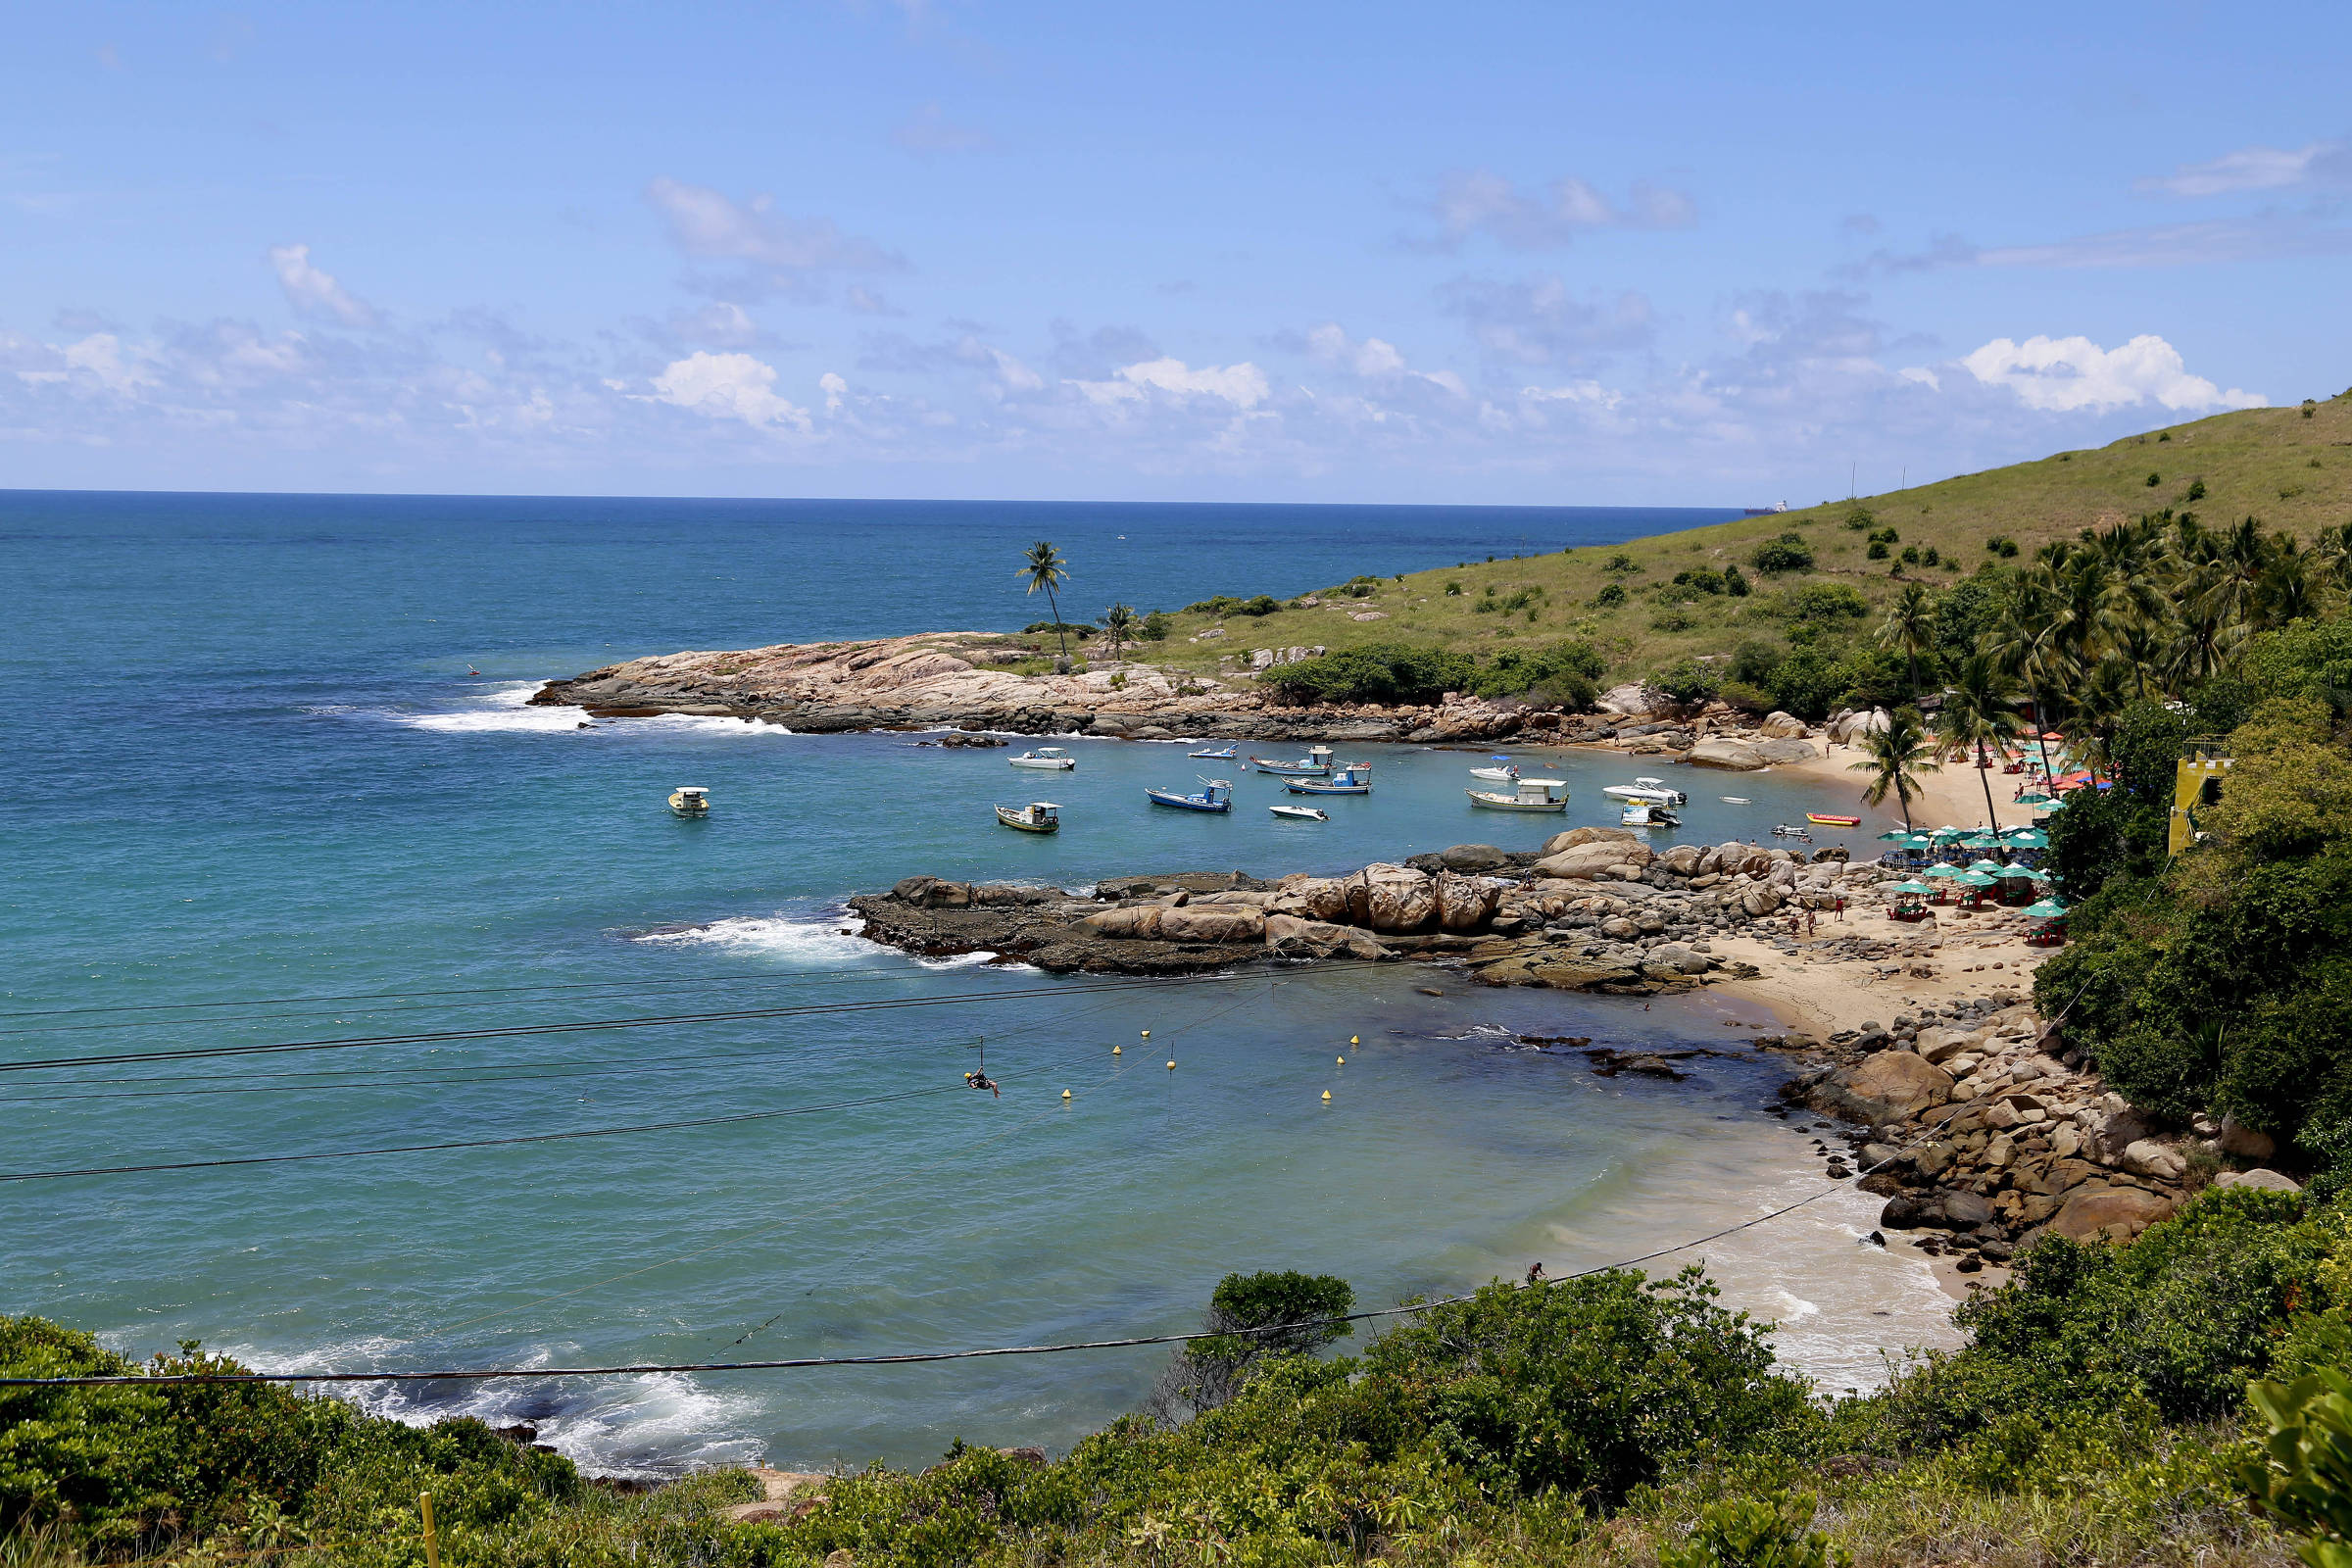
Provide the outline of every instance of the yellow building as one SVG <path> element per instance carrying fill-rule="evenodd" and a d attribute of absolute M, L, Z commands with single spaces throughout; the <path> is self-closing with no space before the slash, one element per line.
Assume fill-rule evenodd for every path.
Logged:
<path fill-rule="evenodd" d="M 2177 856 L 2199 836 L 2194 821 L 2196 811 L 2219 803 L 2225 777 L 2232 761 L 2226 752 L 2226 741 L 2215 738 L 2189 739 L 2177 765 L 2174 799 L 2169 814 L 2168 855 Z"/>

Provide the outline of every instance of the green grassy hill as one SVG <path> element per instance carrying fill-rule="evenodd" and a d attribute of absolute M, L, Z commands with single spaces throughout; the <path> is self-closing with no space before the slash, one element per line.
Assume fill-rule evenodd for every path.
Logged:
<path fill-rule="evenodd" d="M 1562 554 L 1495 559 L 1324 591 L 1319 605 L 1247 614 L 1238 600 L 1169 614 L 1169 637 L 1142 648 L 1141 658 L 1176 668 L 1230 675 L 1252 648 L 1323 645 L 1335 651 L 1379 642 L 1422 643 L 1481 656 L 1565 637 L 1589 638 L 1608 660 L 1611 678 L 1631 678 L 1690 656 L 1729 656 L 1744 640 L 1773 638 L 1790 619 L 1789 589 L 1839 583 L 1859 592 L 1868 608 L 1845 619 L 1857 631 L 1910 579 L 1946 587 L 1989 562 L 2029 559 L 2038 545 L 2091 526 L 2160 510 L 2192 511 L 2214 527 L 2251 515 L 2308 541 L 2320 526 L 2352 520 L 2352 391 L 2323 403 L 2237 412 L 2154 430 L 2110 444 L 1879 495 Z M 1791 533 L 1812 556 L 1811 568 L 1769 573 L 1755 566 L 1757 550 Z M 1745 597 L 1707 591 L 1730 566 L 1739 566 L 1751 590 Z M 1233 584 L 1235 595 L 1254 593 L 1257 585 Z M 1221 625 L 1224 636 L 1192 640 Z"/>

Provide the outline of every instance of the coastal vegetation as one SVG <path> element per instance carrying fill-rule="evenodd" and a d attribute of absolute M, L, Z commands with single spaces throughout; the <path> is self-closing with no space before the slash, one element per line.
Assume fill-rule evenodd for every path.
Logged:
<path fill-rule="evenodd" d="M 12 1565 L 151 1558 L 209 1564 L 262 1551 L 292 1565 L 407 1565 L 422 1561 L 417 1493 L 435 1494 L 440 1557 L 455 1568 L 522 1563 L 931 1568 L 959 1564 L 2283 1564 L 2298 1544 L 2340 1550 L 2342 1389 L 2327 1377 L 2352 1357 L 2352 1210 L 2300 1193 L 2216 1189 L 2126 1246 L 2045 1239 L 2002 1285 L 1959 1306 L 1964 1348 L 1910 1358 L 1882 1392 L 1840 1395 L 1813 1388 L 1776 1359 L 1764 1325 L 1724 1309 L 1698 1268 L 1652 1280 L 1625 1270 L 1526 1287 L 1499 1284 L 1394 1320 L 1349 1355 L 1324 1355 L 1352 1293 L 1328 1276 L 1234 1276 L 1219 1287 L 1204 1340 L 1178 1355 L 1185 1418 L 1126 1417 L 1051 1462 L 959 1443 L 921 1473 L 881 1466 L 835 1478 L 800 1516 L 736 1524 L 720 1510 L 760 1494 L 747 1472 L 711 1473 L 637 1497 L 585 1485 L 565 1460 L 507 1442 L 469 1419 L 416 1430 L 267 1385 L 0 1390 L 0 1526 Z M 17 1376 L 130 1370 L 85 1336 L 18 1318 L 0 1321 L 0 1369 Z M 157 1371 L 227 1368 L 190 1348 Z"/>
<path fill-rule="evenodd" d="M 1166 632 L 1148 657 L 1172 670 L 1232 676 L 1251 647 L 1422 648 L 1455 656 L 1479 669 L 1526 647 L 1572 641 L 1599 658 L 1601 684 L 1677 673 L 1743 706 L 1816 718 L 1841 704 L 1891 705 L 1935 690 L 2000 626 L 2001 662 L 2023 687 L 2060 695 L 2038 647 L 2065 616 L 2109 620 L 2168 590 L 2166 559 L 2230 578 L 2194 619 L 2185 674 L 2226 659 L 2229 628 L 2291 615 L 2320 586 L 2352 511 L 2352 392 L 2302 408 L 2240 411 L 1942 482 L 1596 548 L 1529 553 L 1386 577 L 1364 575 L 1310 595 L 1224 594 L 1161 612 Z M 2283 537 L 2299 560 L 2264 589 L 2245 564 Z M 2104 575 L 2064 570 L 2051 547 L 2098 555 Z M 2138 645 L 2139 663 L 2152 669 L 2180 650 Z M 2148 487 L 2149 452 L 2161 444 L 2168 472 Z"/>

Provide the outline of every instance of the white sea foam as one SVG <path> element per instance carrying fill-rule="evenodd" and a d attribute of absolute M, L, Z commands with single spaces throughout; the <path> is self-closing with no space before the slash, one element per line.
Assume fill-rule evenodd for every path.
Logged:
<path fill-rule="evenodd" d="M 538 1379 L 328 1386 L 367 1413 L 419 1427 L 458 1417 L 475 1417 L 496 1428 L 527 1423 L 545 1443 L 594 1476 L 660 1480 L 708 1466 L 758 1463 L 764 1455 L 764 1442 L 754 1434 L 761 1409 L 756 1396 L 715 1392 L 684 1374 L 648 1374 L 625 1378 L 586 1380 Z M 369 1338 L 290 1354 L 232 1348 L 229 1353 L 258 1370 L 272 1372 L 369 1371 L 415 1366 L 418 1352 L 408 1341 Z M 564 1346 L 501 1358 L 508 1365 L 532 1369 L 580 1358 L 578 1346 Z"/>
<path fill-rule="evenodd" d="M 648 945 L 706 946 L 740 955 L 780 957 L 804 965 L 871 962 L 882 950 L 857 933 L 863 930 L 864 918 L 851 911 L 839 910 L 806 914 L 781 912 L 766 916 L 734 916 L 681 929 L 648 932 L 631 939 Z"/>
<path fill-rule="evenodd" d="M 542 688 L 539 682 L 519 682 L 482 693 L 458 710 L 435 712 L 377 712 L 381 716 L 406 727 L 441 733 L 477 733 L 576 732 L 584 727 L 636 729 L 728 736 L 790 736 L 790 728 L 762 720 L 710 715 L 665 714 L 640 718 L 591 719 L 580 709 L 569 707 L 531 708 L 530 699 Z"/>

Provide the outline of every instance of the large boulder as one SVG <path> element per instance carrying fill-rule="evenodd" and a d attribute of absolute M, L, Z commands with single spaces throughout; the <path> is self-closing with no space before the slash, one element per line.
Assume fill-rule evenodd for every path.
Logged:
<path fill-rule="evenodd" d="M 2070 1193 L 2048 1225 L 2051 1231 L 2080 1243 L 2097 1240 L 2124 1241 L 2132 1239 L 2152 1224 L 2171 1215 L 2176 1204 L 2170 1200 L 2135 1187 L 2094 1188 L 2086 1186 Z"/>
<path fill-rule="evenodd" d="M 1387 951 L 1368 934 L 1349 927 L 1300 919 L 1295 916 L 1276 913 L 1265 916 L 1264 937 L 1269 954 L 1282 958 L 1312 959 L 1344 956 L 1364 959 L 1376 959 L 1390 956 Z"/>
<path fill-rule="evenodd" d="M 1348 901 L 1347 923 L 1377 932 L 1414 932 L 1428 928 L 1437 918 L 1436 883 L 1425 874 L 1405 866 L 1376 861 L 1345 881 Z"/>
<path fill-rule="evenodd" d="M 1754 744 L 1718 737 L 1700 740 L 1691 747 L 1682 760 L 1694 765 L 1734 770 L 1754 770 L 1769 765 Z"/>
<path fill-rule="evenodd" d="M 1596 710 L 1640 718 L 1646 718 L 1671 711 L 1676 706 L 1672 698 L 1658 689 L 1640 682 L 1620 684 L 1601 694 L 1594 702 Z"/>
<path fill-rule="evenodd" d="M 1803 721 L 1785 711 L 1776 710 L 1769 714 L 1759 729 L 1762 735 L 1769 738 L 1802 737 L 1808 728 Z"/>
<path fill-rule="evenodd" d="M 1534 869 L 1542 876 L 1567 880 L 1596 880 L 1616 866 L 1629 864 L 1639 868 L 1646 866 L 1655 856 L 1646 846 L 1616 840 L 1594 840 L 1539 859 Z"/>
<path fill-rule="evenodd" d="M 1434 880 L 1438 923 L 1444 930 L 1457 932 L 1474 930 L 1488 923 L 1494 915 L 1501 894 L 1500 885 L 1479 878 L 1442 871 Z"/>
<path fill-rule="evenodd" d="M 2242 1187 L 2273 1191 L 2297 1192 L 2301 1190 L 2299 1184 L 2281 1173 L 2267 1167 L 2243 1171 L 2228 1171 L 2216 1176 L 2214 1186 L 2224 1188 Z"/>
<path fill-rule="evenodd" d="M 1954 1083 L 1952 1075 L 1909 1053 L 1881 1052 L 1850 1068 L 1839 1069 L 1812 1092 L 1823 1108 L 1869 1126 L 1902 1120 L 1948 1100 Z"/>
<path fill-rule="evenodd" d="M 1313 920 L 1344 924 L 1349 920 L 1348 879 L 1294 875 L 1283 879 L 1277 890 L 1285 896 L 1278 906 L 1283 911 Z"/>
<path fill-rule="evenodd" d="M 2236 1121 L 2234 1117 L 2225 1116 L 2220 1125 L 2218 1140 L 2221 1151 L 2230 1155 L 2257 1160 L 2271 1158 L 2276 1152 L 2276 1141 L 2271 1135 L 2256 1130 Z"/>
<path fill-rule="evenodd" d="M 1260 942 L 1264 939 L 1266 914 L 1257 908 L 1243 906 L 1197 906 L 1163 910 L 1157 930 L 1161 940 L 1220 944 Z"/>
<path fill-rule="evenodd" d="M 893 895 L 902 902 L 918 907 L 968 907 L 972 902 L 972 891 L 969 885 L 927 876 L 913 876 L 902 880 L 894 886 Z"/>
<path fill-rule="evenodd" d="M 1982 1035 L 1976 1032 L 1944 1027 L 1933 1027 L 1919 1031 L 1916 1043 L 1916 1052 L 1925 1060 L 1939 1065 L 1965 1052 L 1975 1049 L 1982 1041 Z"/>
<path fill-rule="evenodd" d="M 1765 764 L 1788 763 L 1815 760 L 1822 755 L 1810 740 L 1793 737 L 1781 737 L 1761 740 L 1751 744 L 1750 750 Z"/>
<path fill-rule="evenodd" d="M 1605 840 L 1613 840 L 1631 844 L 1642 842 L 1640 836 L 1626 829 L 1594 826 L 1582 826 L 1549 836 L 1540 851 L 1542 856 L 1547 857 L 1588 844 Z"/>
<path fill-rule="evenodd" d="M 2142 1139 L 2131 1143 L 2123 1150 L 2120 1161 L 2123 1168 L 2134 1174 L 2160 1181 L 2178 1182 L 2185 1172 L 2185 1158 L 2176 1150 L 2152 1140 Z"/>
<path fill-rule="evenodd" d="M 1160 937 L 1162 920 L 1168 914 L 1185 912 L 1158 905 L 1140 905 L 1098 911 L 1085 916 L 1076 923 L 1093 935 L 1108 939 L 1135 940 L 1156 940 Z"/>
<path fill-rule="evenodd" d="M 1686 844 L 1675 846 L 1658 858 L 1666 869 L 1676 875 L 1686 877 L 1696 875 L 1700 859 L 1706 852 L 1703 846 Z"/>
<path fill-rule="evenodd" d="M 1439 853 L 1439 860 L 1447 870 L 1468 873 L 1499 869 L 1509 863 L 1509 856 L 1496 846 L 1482 844 L 1463 844 L 1450 847 Z"/>

